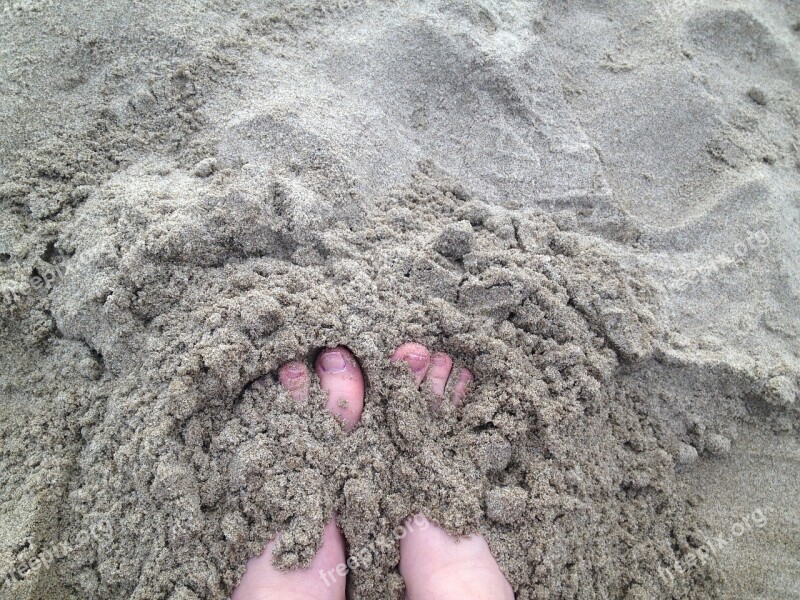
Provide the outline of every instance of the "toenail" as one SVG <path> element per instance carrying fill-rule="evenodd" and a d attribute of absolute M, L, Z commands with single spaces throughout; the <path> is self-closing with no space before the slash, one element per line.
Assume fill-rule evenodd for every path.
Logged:
<path fill-rule="evenodd" d="M 412 372 L 418 372 L 423 370 L 426 368 L 428 361 L 428 357 L 418 354 L 410 353 L 403 358 L 409 366 Z"/>
<path fill-rule="evenodd" d="M 323 371 L 330 372 L 339 372 L 345 370 L 346 366 L 346 362 L 342 353 L 338 351 L 326 351 L 320 358 L 320 364 Z"/>
<path fill-rule="evenodd" d="M 433 364 L 437 366 L 446 366 L 448 361 L 446 356 L 442 354 L 434 354 L 431 359 Z"/>
<path fill-rule="evenodd" d="M 298 378 L 302 376 L 304 372 L 304 370 L 301 366 L 297 365 L 290 365 L 285 367 L 284 371 L 286 375 L 290 378 Z"/>

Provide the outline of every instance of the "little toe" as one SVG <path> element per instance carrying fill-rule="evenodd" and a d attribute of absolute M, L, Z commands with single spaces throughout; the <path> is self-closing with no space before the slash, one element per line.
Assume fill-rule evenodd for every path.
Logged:
<path fill-rule="evenodd" d="M 391 364 L 402 361 L 406 363 L 410 369 L 418 386 L 421 384 L 425 377 L 430 364 L 430 353 L 426 347 L 420 344 L 412 342 L 408 342 L 401 345 L 395 350 L 390 359 Z"/>
<path fill-rule="evenodd" d="M 323 351 L 316 359 L 316 371 L 320 379 L 320 386 L 327 392 L 328 396 L 326 407 L 333 415 L 340 418 L 346 431 L 351 431 L 360 419 L 364 405 L 364 378 L 358 362 L 352 353 L 343 346 L 338 346 Z"/>
<path fill-rule="evenodd" d="M 279 382 L 297 402 L 304 402 L 308 399 L 310 382 L 310 376 L 308 368 L 302 363 L 297 361 L 293 361 L 284 364 L 279 368 L 278 375 Z"/>

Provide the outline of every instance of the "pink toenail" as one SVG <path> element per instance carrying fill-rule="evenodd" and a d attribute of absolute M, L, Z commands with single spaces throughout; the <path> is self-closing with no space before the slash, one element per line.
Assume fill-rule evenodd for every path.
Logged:
<path fill-rule="evenodd" d="M 431 358 L 433 364 L 437 366 L 446 366 L 448 362 L 447 357 L 442 354 L 434 354 Z"/>
<path fill-rule="evenodd" d="M 347 364 L 344 357 L 340 351 L 326 351 L 320 358 L 320 367 L 326 372 L 340 372 L 345 370 Z"/>
<path fill-rule="evenodd" d="M 284 371 L 287 377 L 294 379 L 302 377 L 304 373 L 304 369 L 297 365 L 290 365 L 285 367 Z"/>
<path fill-rule="evenodd" d="M 426 370 L 428 360 L 426 356 L 410 353 L 405 356 L 404 359 L 410 368 L 412 372 L 418 372 Z"/>

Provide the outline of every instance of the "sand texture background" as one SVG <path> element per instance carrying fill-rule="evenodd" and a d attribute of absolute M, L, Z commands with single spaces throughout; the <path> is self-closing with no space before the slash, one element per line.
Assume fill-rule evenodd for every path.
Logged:
<path fill-rule="evenodd" d="M 104 2 L 96 4 L 1 0 L 0 5 L 0 396 L 0 598 L 222 599 L 231 594 L 248 558 L 283 531 L 276 558 L 286 568 L 306 563 L 316 550 L 324 521 L 336 510 L 352 553 L 386 539 L 349 578 L 352 599 L 402 598 L 395 527 L 420 510 L 454 533 L 482 532 L 519 598 L 800 598 L 800 232 L 800 7 L 794 1 L 356 2 Z M 275 369 L 288 359 L 312 360 L 321 347 L 342 343 L 358 355 L 368 383 L 364 419 L 349 437 L 322 407 L 321 390 L 301 408 L 276 384 Z M 430 412 L 430 398 L 387 361 L 392 348 L 408 339 L 448 352 L 477 376 L 468 404 Z"/>

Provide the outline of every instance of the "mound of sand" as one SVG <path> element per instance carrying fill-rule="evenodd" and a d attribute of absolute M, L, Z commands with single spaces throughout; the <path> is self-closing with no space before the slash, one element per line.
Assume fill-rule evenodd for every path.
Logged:
<path fill-rule="evenodd" d="M 282 531 L 276 560 L 288 568 L 313 557 L 325 520 L 336 510 L 351 552 L 363 559 L 349 576 L 354 599 L 402 598 L 396 527 L 420 510 L 456 534 L 483 533 L 519 598 L 789 597 L 798 592 L 798 405 L 798 85 L 799 15 L 792 7 L 663 1 L 656 4 L 585 2 L 562 6 L 462 3 L 316 5 L 128 6 L 113 2 L 92 9 L 33 2 L 4 4 L 0 184 L 0 307 L 3 487 L 0 508 L 0 598 L 226 598 L 248 559 Z M 275 370 L 288 359 L 312 360 L 319 348 L 342 343 L 360 357 L 368 388 L 363 421 L 349 437 L 322 408 L 319 390 L 300 408 L 276 385 Z M 393 347 L 410 339 L 447 352 L 475 372 L 477 384 L 464 408 L 429 411 L 430 399 L 386 360 Z"/>

